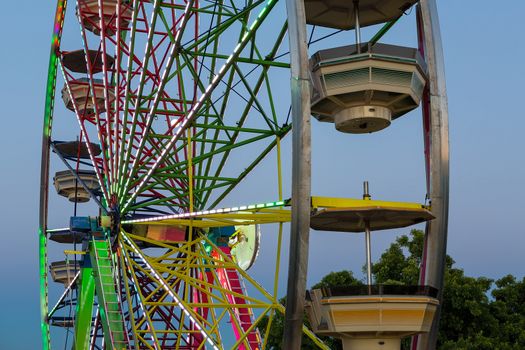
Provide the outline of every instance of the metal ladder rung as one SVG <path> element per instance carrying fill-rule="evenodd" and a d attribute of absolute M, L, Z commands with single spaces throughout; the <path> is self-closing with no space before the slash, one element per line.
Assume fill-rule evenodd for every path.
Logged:
<path fill-rule="evenodd" d="M 99 267 L 112 267 L 112 266 L 111 262 L 109 265 L 101 264 L 100 263 L 100 259 L 97 264 Z"/>
<path fill-rule="evenodd" d="M 118 320 L 108 320 L 108 322 L 112 325 L 122 325 L 122 321 Z M 123 333 L 123 331 L 119 330 L 114 330 L 114 332 L 119 332 Z"/>

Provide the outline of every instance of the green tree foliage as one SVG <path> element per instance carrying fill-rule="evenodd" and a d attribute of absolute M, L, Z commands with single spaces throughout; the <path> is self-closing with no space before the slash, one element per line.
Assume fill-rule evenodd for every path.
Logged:
<path fill-rule="evenodd" d="M 351 271 L 344 270 L 339 272 L 332 272 L 322 278 L 320 282 L 311 287 L 312 289 L 336 287 L 341 286 L 358 286 L 364 284 L 360 280 L 356 279 Z"/>
<path fill-rule="evenodd" d="M 495 282 L 496 288 L 491 292 L 494 300 L 491 304 L 491 311 L 498 322 L 498 337 L 502 343 L 515 345 L 513 347 L 509 346 L 501 349 L 525 349 L 525 276 L 521 281 L 517 281 L 514 276 L 508 275 Z"/>
<path fill-rule="evenodd" d="M 455 261 L 448 255 L 446 259 L 441 319 L 438 342 L 438 350 L 525 350 L 525 277 L 520 282 L 510 274 L 496 281 L 483 277 L 465 277 L 464 270 L 454 267 Z M 380 284 L 400 284 L 413 285 L 418 284 L 420 267 L 425 233 L 419 230 L 412 230 L 409 235 L 404 235 L 396 239 L 372 267 L 375 283 Z M 359 285 L 363 283 L 356 279 L 350 271 L 330 272 L 312 288 Z M 281 349 L 281 344 L 284 318 L 279 313 L 273 319 L 268 343 L 273 350 Z M 331 349 L 342 349 L 340 341 L 329 337 L 322 337 Z M 317 349 L 312 341 L 304 336 L 302 349 Z M 403 341 L 403 350 L 409 350 L 409 339 Z M 261 328 L 262 335 L 266 328 L 268 319 L 266 317 Z"/>
<path fill-rule="evenodd" d="M 272 318 L 272 322 L 270 327 L 270 331 L 268 335 L 267 344 L 268 349 L 276 350 L 281 349 L 281 345 L 283 336 L 284 326 L 284 316 L 280 312 L 276 312 Z M 311 350 L 318 349 L 311 339 L 303 335 L 301 349 Z M 268 323 L 270 319 L 268 316 L 264 316 L 261 320 L 259 324 L 259 329 L 262 335 L 264 335 L 268 326 Z M 278 301 L 282 304 L 285 305 L 286 300 L 287 299 L 283 298 Z M 305 323 L 308 324 L 308 321 L 305 316 Z"/>
<path fill-rule="evenodd" d="M 525 349 L 525 279 L 518 283 L 514 277 L 509 275 L 495 282 L 495 287 L 493 280 L 483 277 L 476 278 L 465 276 L 464 270 L 454 267 L 455 261 L 448 255 L 446 260 L 441 318 L 438 342 L 438 348 L 442 350 L 475 350 L 493 349 L 510 350 Z M 424 234 L 421 230 L 412 230 L 409 236 L 405 235 L 398 238 L 381 256 L 378 262 L 373 265 L 373 272 L 376 283 L 391 284 L 418 284 L 419 270 L 423 248 Z M 408 349 L 408 342 L 404 342 L 403 349 Z"/>

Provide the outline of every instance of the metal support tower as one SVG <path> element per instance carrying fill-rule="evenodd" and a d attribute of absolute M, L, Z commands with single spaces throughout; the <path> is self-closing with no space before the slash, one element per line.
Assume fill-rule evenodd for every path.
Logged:
<path fill-rule="evenodd" d="M 300 350 L 301 342 L 305 300 L 309 244 L 311 181 L 311 140 L 310 107 L 310 86 L 307 49 L 305 9 L 303 0 L 286 0 L 289 42 L 291 65 L 292 139 L 292 151 L 293 155 L 292 166 L 292 213 L 289 262 L 285 322 L 285 326 L 283 334 L 283 349 Z"/>
<path fill-rule="evenodd" d="M 422 283 L 436 287 L 439 291 L 438 299 L 442 302 L 444 272 L 446 253 L 448 217 L 449 167 L 448 111 L 445 78 L 444 60 L 436 1 L 437 0 L 421 0 L 418 6 L 418 23 L 420 48 L 424 51 L 425 60 L 428 66 L 429 84 L 427 93 L 423 105 L 423 114 L 425 130 L 425 151 L 427 159 L 427 181 L 428 191 L 433 213 L 436 218 L 428 224 L 426 231 L 425 247 L 420 279 Z M 436 349 L 440 312 L 440 307 L 438 307 L 431 332 L 420 336 L 413 346 L 420 350 Z"/>

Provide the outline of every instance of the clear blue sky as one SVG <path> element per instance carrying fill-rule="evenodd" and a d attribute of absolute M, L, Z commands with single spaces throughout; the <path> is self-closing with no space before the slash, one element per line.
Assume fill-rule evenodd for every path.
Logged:
<path fill-rule="evenodd" d="M 510 273 L 520 277 L 524 275 L 525 226 L 524 222 L 525 174 L 525 119 L 523 110 L 525 70 L 524 20 L 525 2 L 515 0 L 502 4 L 486 0 L 440 0 L 438 5 L 445 53 L 450 121 L 451 177 L 449 241 L 449 253 L 469 275 L 496 278 Z M 55 1 L 9 2 L 4 4 L 0 19 L 2 42 L 0 96 L 3 134 L 0 140 L 1 181 L 0 185 L 3 241 L 0 245 L 0 273 L 2 280 L 0 291 L 0 349 L 34 349 L 39 347 L 39 328 L 37 238 L 40 152 L 44 96 L 53 17 L 55 8 Z M 420 115 L 412 114 L 401 119 L 384 133 L 365 138 L 350 139 L 344 135 L 334 135 L 330 126 L 313 123 L 314 165 L 313 189 L 315 194 L 357 197 L 361 195 L 361 180 L 370 180 L 372 194 L 379 199 L 422 201 L 423 197 Z M 353 269 L 359 276 L 364 257 L 363 237 L 337 234 L 312 233 L 312 256 L 310 260 L 310 284 L 331 270 Z M 407 231 L 398 231 L 374 236 L 374 259 L 399 234 Z M 326 155 L 332 149 L 341 151 L 343 161 L 331 162 Z M 400 25 L 398 34 L 406 35 L 406 42 L 414 41 L 408 29 Z M 248 179 L 243 188 L 252 190 L 257 181 Z M 330 138 L 331 146 L 325 145 Z"/>

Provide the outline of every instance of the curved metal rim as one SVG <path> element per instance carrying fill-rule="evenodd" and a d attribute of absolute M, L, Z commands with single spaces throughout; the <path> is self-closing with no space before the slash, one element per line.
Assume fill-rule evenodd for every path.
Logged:
<path fill-rule="evenodd" d="M 417 7 L 419 44 L 424 53 L 428 68 L 429 84 L 423 110 L 425 141 L 425 151 L 428 195 L 432 206 L 432 213 L 437 217 L 426 225 L 425 241 L 420 278 L 421 283 L 430 285 L 438 289 L 438 301 L 442 302 L 444 272 L 446 255 L 448 220 L 449 194 L 449 140 L 447 99 L 444 66 L 444 60 L 436 0 L 421 0 Z M 438 328 L 440 316 L 440 307 L 438 307 L 430 333 L 421 335 L 414 339 L 412 349 L 435 349 L 437 345 Z"/>
<path fill-rule="evenodd" d="M 67 0 L 57 0 L 57 4 L 54 22 L 50 56 L 48 70 L 46 95 L 44 113 L 42 144 L 41 169 L 39 213 L 39 268 L 40 290 L 41 325 L 42 339 L 42 349 L 46 350 L 50 348 L 50 341 L 48 313 L 47 270 L 47 231 L 48 197 L 49 173 L 50 139 L 53 117 L 58 59 L 57 53 L 59 48 L 66 9 Z"/>

